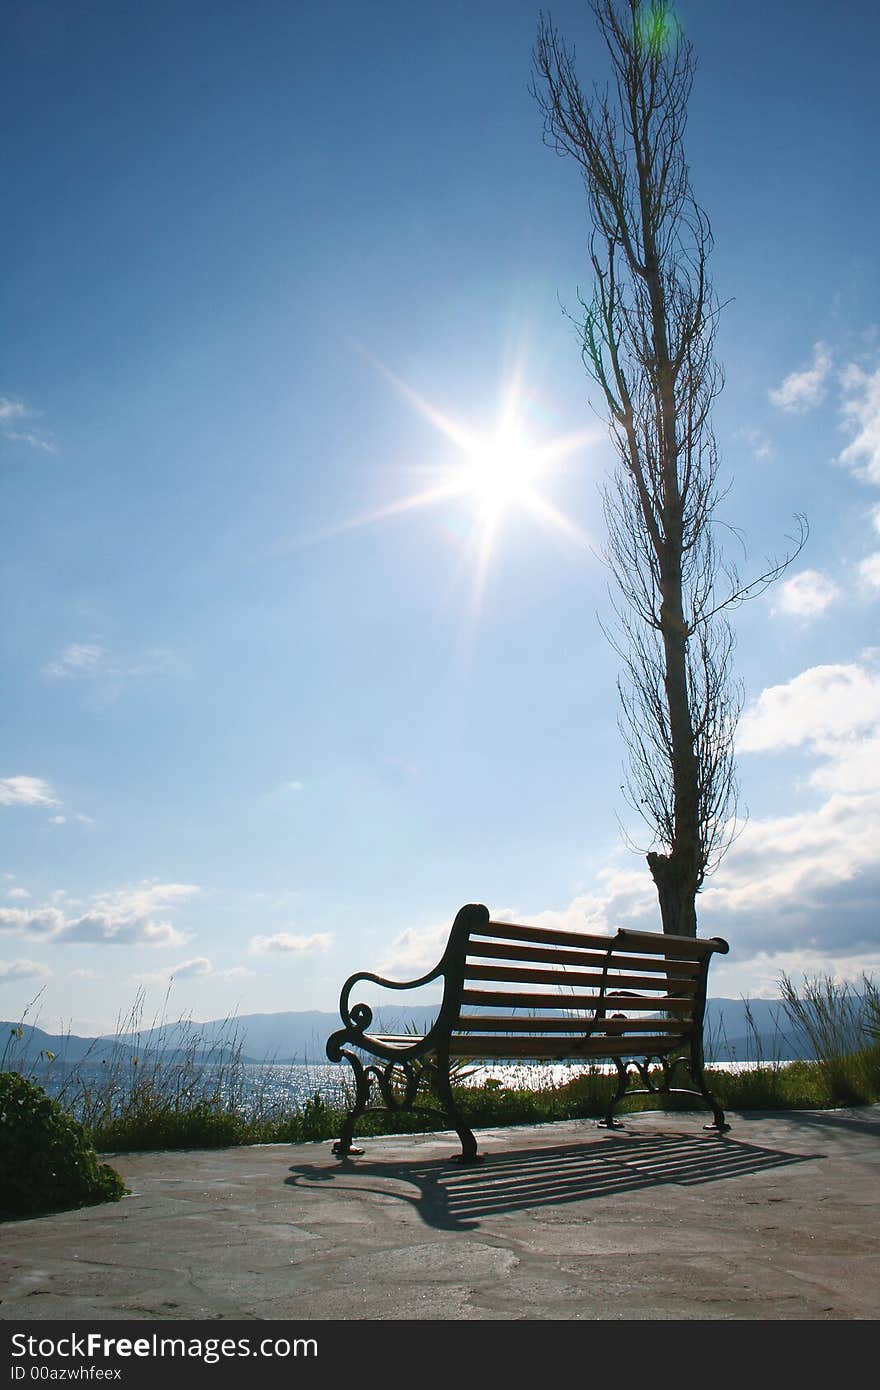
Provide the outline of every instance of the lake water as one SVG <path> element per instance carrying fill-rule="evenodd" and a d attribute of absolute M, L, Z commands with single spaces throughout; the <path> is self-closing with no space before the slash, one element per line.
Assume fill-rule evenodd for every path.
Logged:
<path fill-rule="evenodd" d="M 317 1093 L 328 1103 L 344 1103 L 351 1086 L 351 1067 L 327 1063 L 299 1064 L 240 1064 L 219 1088 L 224 1101 L 246 1112 L 252 1107 L 283 1114 L 299 1108 Z M 534 1064 L 521 1063 L 467 1068 L 469 1085 L 494 1078 L 504 1086 L 540 1089 L 550 1084 L 562 1084 L 589 1069 L 579 1063 Z M 51 1095 L 60 1097 L 75 1115 L 81 1109 L 76 1100 L 86 1088 L 93 1093 L 105 1089 L 109 1079 L 107 1069 L 82 1064 L 68 1069 L 52 1067 L 31 1076 Z M 211 1094 L 217 1076 L 213 1068 L 187 1067 L 185 1077 L 166 1064 L 161 1073 L 164 1089 L 173 1094 L 175 1089 L 185 1086 L 192 1098 Z M 120 1071 L 114 1079 L 123 1095 L 133 1081 L 146 1079 L 129 1068 Z M 753 1069 L 758 1063 L 712 1062 L 711 1067 L 719 1070 L 740 1071 Z M 598 1069 L 613 1072 L 613 1064 Z"/>

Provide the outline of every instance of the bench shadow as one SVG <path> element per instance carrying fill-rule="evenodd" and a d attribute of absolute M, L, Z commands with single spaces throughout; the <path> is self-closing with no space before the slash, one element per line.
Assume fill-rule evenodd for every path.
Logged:
<path fill-rule="evenodd" d="M 817 1154 L 795 1155 L 721 1137 L 609 1135 L 598 1141 L 487 1154 L 479 1164 L 465 1167 L 447 1159 L 416 1162 L 369 1161 L 365 1158 L 336 1160 L 333 1167 L 310 1164 L 294 1165 L 284 1183 L 299 1188 L 324 1189 L 332 1188 L 381 1193 L 409 1203 L 427 1225 L 443 1230 L 462 1231 L 477 1228 L 483 1218 L 529 1209 L 561 1205 L 670 1184 L 692 1185 L 758 1173 L 818 1158 Z"/>

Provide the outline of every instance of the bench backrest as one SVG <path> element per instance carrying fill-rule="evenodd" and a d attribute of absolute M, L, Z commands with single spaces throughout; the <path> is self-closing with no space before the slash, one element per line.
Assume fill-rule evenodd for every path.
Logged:
<path fill-rule="evenodd" d="M 709 960 L 714 952 L 726 953 L 729 945 L 720 938 L 696 939 L 622 929 L 612 936 L 593 935 L 493 921 L 483 906 L 469 904 L 458 913 L 444 959 L 446 985 L 440 1019 L 450 1031 L 450 1055 L 490 1059 L 662 1055 L 686 1044 L 694 1036 L 701 1037 Z"/>

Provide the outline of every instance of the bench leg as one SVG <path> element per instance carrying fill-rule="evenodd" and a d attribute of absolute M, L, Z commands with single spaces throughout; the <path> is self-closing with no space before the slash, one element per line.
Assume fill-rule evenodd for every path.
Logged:
<path fill-rule="evenodd" d="M 712 1094 L 706 1082 L 703 1067 L 703 1055 L 701 1046 L 694 1042 L 692 1047 L 690 1068 L 692 1077 L 699 1089 L 701 1095 L 707 1105 L 713 1112 L 713 1123 L 703 1126 L 707 1130 L 714 1130 L 720 1133 L 728 1132 L 731 1126 L 726 1122 L 724 1112 Z"/>
<path fill-rule="evenodd" d="M 438 1097 L 461 1142 L 462 1150 L 459 1161 L 464 1164 L 473 1164 L 479 1162 L 481 1157 L 477 1152 L 476 1138 L 459 1113 L 453 1097 L 449 1072 L 449 1058 L 438 1058 L 435 1085 Z"/>
<path fill-rule="evenodd" d="M 629 1074 L 626 1065 L 620 1059 L 614 1058 L 618 1074 L 618 1082 L 617 1089 L 608 1106 L 604 1119 L 597 1122 L 599 1126 L 610 1129 L 623 1127 L 621 1123 L 614 1118 L 614 1110 L 627 1091 L 629 1083 Z"/>
<path fill-rule="evenodd" d="M 344 1050 L 341 1055 L 352 1065 L 355 1081 L 355 1098 L 354 1103 L 343 1124 L 339 1139 L 333 1144 L 332 1153 L 341 1159 L 353 1154 L 358 1155 L 362 1154 L 363 1150 L 353 1146 L 352 1142 L 355 1125 L 360 1116 L 364 1113 L 368 1103 L 371 1081 L 370 1077 L 357 1055 Z"/>

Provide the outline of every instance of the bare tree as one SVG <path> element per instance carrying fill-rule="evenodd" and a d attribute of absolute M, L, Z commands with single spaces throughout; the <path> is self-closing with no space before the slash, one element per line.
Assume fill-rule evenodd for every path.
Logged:
<path fill-rule="evenodd" d="M 587 372 L 602 390 L 618 458 L 617 472 L 605 492 L 608 562 L 616 582 L 622 726 L 629 748 L 628 798 L 650 827 L 657 848 L 646 856 L 658 893 L 664 932 L 696 935 L 696 893 L 731 841 L 737 804 L 733 740 L 742 697 L 732 674 L 733 635 L 725 612 L 768 586 L 794 557 L 770 564 L 762 575 L 745 585 L 717 547 L 718 452 L 709 417 L 723 380 L 713 352 L 719 307 L 707 273 L 712 240 L 709 220 L 694 198 L 682 144 L 694 69 L 693 51 L 667 0 L 591 0 L 591 8 L 611 59 L 611 88 L 585 96 L 576 73 L 574 52 L 565 46 L 548 16 L 540 18 L 532 89 L 545 117 L 545 142 L 578 162 L 586 191 L 591 224 L 592 299 L 581 301 L 582 356 Z M 795 554 L 807 538 L 803 521 Z"/>

